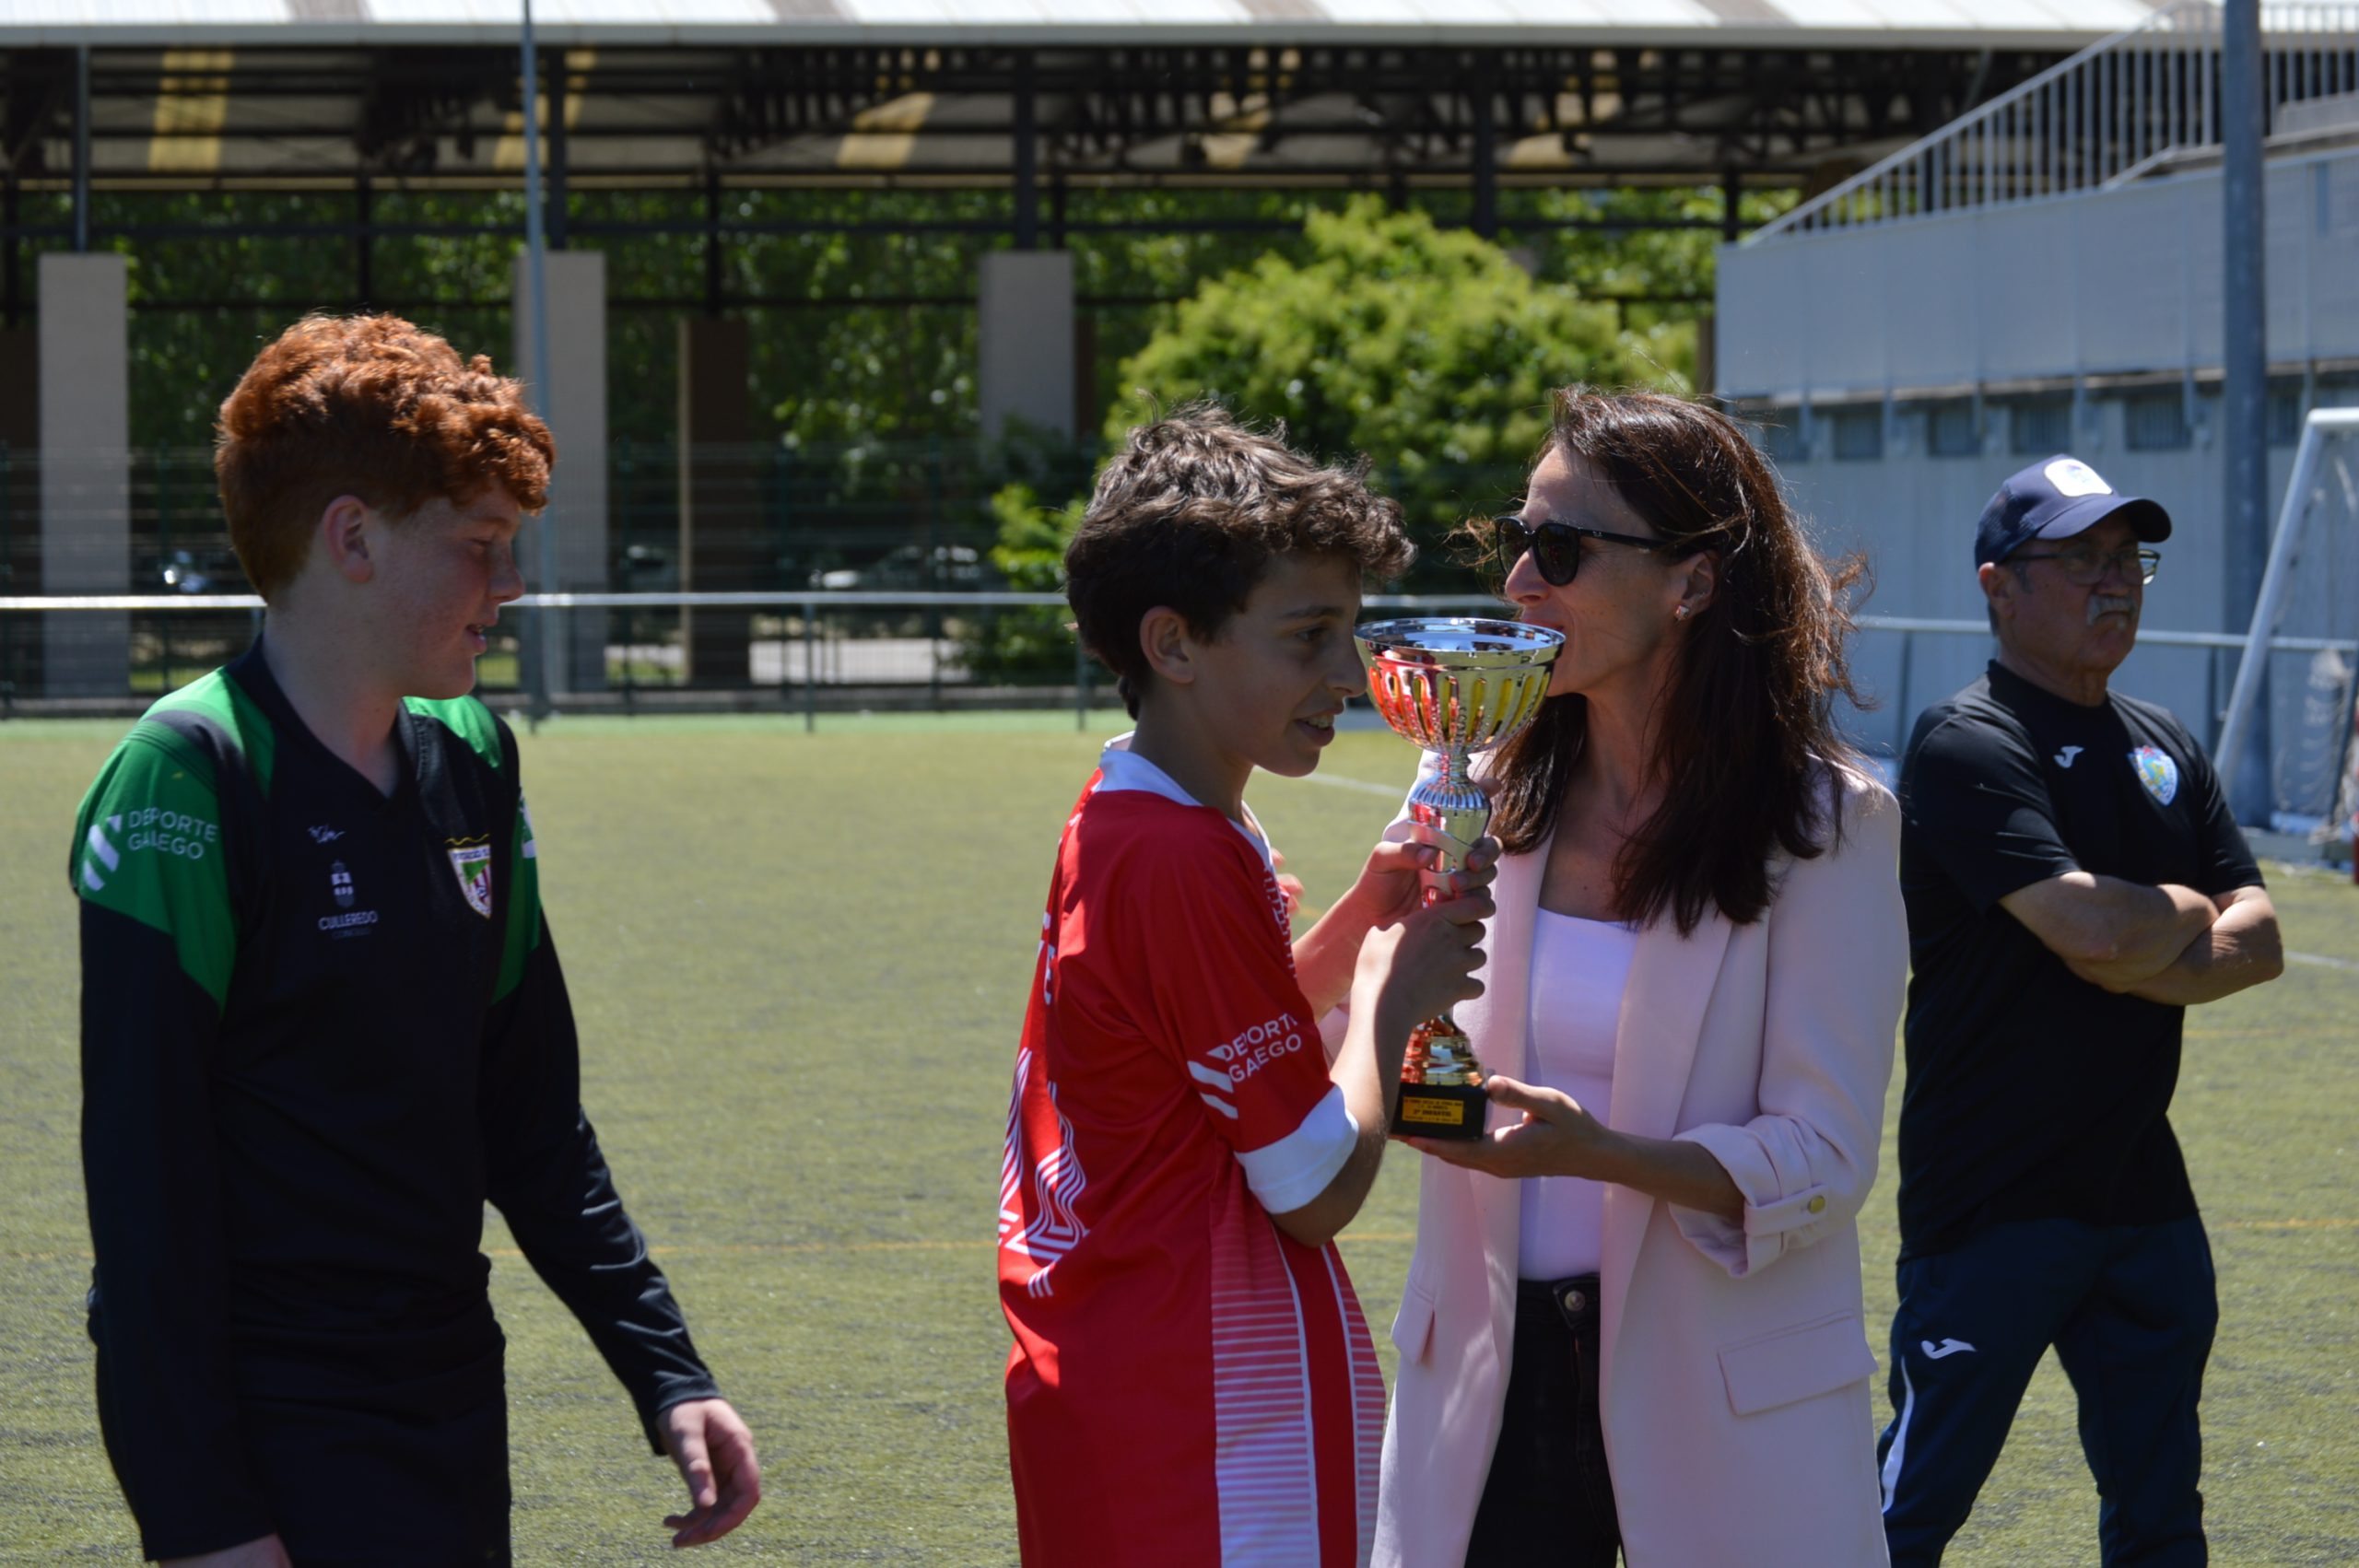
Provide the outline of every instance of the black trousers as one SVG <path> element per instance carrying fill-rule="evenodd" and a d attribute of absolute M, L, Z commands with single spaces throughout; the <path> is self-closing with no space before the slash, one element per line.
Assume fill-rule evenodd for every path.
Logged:
<path fill-rule="evenodd" d="M 1932 1568 L 1966 1518 L 2004 1444 L 2022 1397 L 2043 1354 L 2052 1346 L 2077 1395 L 2081 1445 L 2099 1492 L 2097 1561 L 2110 1568 L 2199 1568 L 2210 1560 L 2201 1517 L 2199 1396 L 2218 1319 L 2215 1271 L 2200 1218 L 2142 1225 L 2101 1226 L 2057 1218 L 1994 1224 L 1954 1249 L 1900 1263 L 1889 1382 L 1895 1418 L 1880 1442 L 1885 1529 L 1894 1568 Z"/>
<path fill-rule="evenodd" d="M 1464 1560 L 1468 1568 L 1611 1568 L 1619 1558 L 1620 1538 L 1599 1407 L 1600 1329 L 1599 1282 L 1593 1274 L 1566 1281 L 1520 1282 L 1511 1363 L 1500 1434 Z"/>

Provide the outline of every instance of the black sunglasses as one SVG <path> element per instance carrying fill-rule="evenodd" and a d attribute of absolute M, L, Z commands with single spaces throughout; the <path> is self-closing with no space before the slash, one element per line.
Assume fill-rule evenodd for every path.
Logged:
<path fill-rule="evenodd" d="M 1543 522 L 1534 529 L 1518 514 L 1506 514 L 1492 519 L 1503 570 L 1511 570 L 1515 562 L 1530 550 L 1543 579 L 1552 585 L 1564 586 L 1575 580 L 1580 563 L 1579 541 L 1585 538 L 1633 546 L 1659 553 L 1673 548 L 1671 542 L 1584 528 L 1555 521 Z"/>

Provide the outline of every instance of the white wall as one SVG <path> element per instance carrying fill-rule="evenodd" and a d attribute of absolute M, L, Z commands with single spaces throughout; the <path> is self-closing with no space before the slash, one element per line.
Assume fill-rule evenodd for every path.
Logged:
<path fill-rule="evenodd" d="M 1790 426 L 1802 398 L 1814 404 L 1809 452 L 1778 461 L 1788 488 L 1830 550 L 1865 549 L 1878 580 L 1869 614 L 1978 620 L 1983 612 L 1970 558 L 1975 521 L 2001 479 L 2048 452 L 2014 451 L 2008 394 L 2026 384 L 2087 390 L 2069 446 L 2122 491 L 2159 500 L 2176 521 L 2144 616 L 2148 629 L 2223 630 L 2223 474 L 2216 395 L 2198 395 L 2192 442 L 2179 451 L 2129 451 L 2121 394 L 2104 377 L 2160 376 L 2165 392 L 2195 376 L 2215 394 L 2222 332 L 2221 181 L 2215 170 L 2144 182 L 2119 190 L 1721 249 L 1718 288 L 1717 374 L 1722 397 L 1774 404 Z M 2359 403 L 2348 369 L 2359 357 L 2359 150 L 2273 160 L 2268 171 L 2268 355 L 2273 366 L 2329 367 L 2305 392 L 2318 405 Z M 1904 660 L 1897 634 L 1866 634 L 1856 647 L 1856 670 L 1883 705 L 1856 721 L 1863 741 L 1897 746 L 1920 708 L 1972 680 L 1990 652 L 1987 638 L 1916 635 Z M 2233 657 L 2146 645 L 2117 677 L 2120 689 L 2166 704 L 2208 738 L 2233 677 Z M 1940 389 L 1966 396 L 1983 389 L 1986 433 L 1980 455 L 1947 458 L 1928 452 L 1925 416 L 1908 394 Z M 1831 404 L 1863 397 L 1890 408 L 1882 458 L 1848 462 L 1832 457 Z M 2279 445 L 2269 451 L 2272 527 L 2294 449 Z"/>
<path fill-rule="evenodd" d="M 2215 170 L 2139 183 L 2123 189 L 1721 248 L 1718 280 L 1716 371 L 1723 396 L 1767 398 L 2218 367 L 2223 318 L 2220 178 Z M 2359 358 L 2359 149 L 2272 161 L 2267 174 L 2268 356 L 2273 364 Z"/>
<path fill-rule="evenodd" d="M 1926 451 L 1922 413 L 1899 411 L 1880 461 L 1839 462 L 1831 456 L 1827 420 L 1818 419 L 1809 457 L 1779 462 L 1787 491 L 1827 554 L 1866 551 L 1877 585 L 1860 610 L 1870 614 L 1973 620 L 1985 614 L 1971 559 L 1976 520 L 2001 480 L 2046 453 L 2016 453 L 2012 448 L 2007 413 L 1995 402 L 1986 405 L 1985 450 L 1977 457 L 1940 457 Z M 2221 599 L 2224 477 L 2220 450 L 2210 425 L 2199 424 L 2192 445 L 2180 451 L 2128 451 L 2122 404 L 2102 397 L 2088 404 L 2094 424 L 2082 427 L 2071 448 L 2121 492 L 2152 497 L 2170 511 L 2175 524 L 2157 579 L 2146 591 L 2145 628 L 2183 631 L 2224 630 Z M 1882 705 L 1855 723 L 1860 738 L 1879 746 L 1899 746 L 1917 711 L 1975 678 L 1992 650 L 1987 638 L 1918 633 L 1911 638 L 1904 687 L 1900 635 L 1866 632 L 1855 645 L 1855 672 Z M 2117 678 L 2118 689 L 2167 705 L 2208 741 L 2233 681 L 2234 656 L 2208 653 L 2149 644 L 2134 654 Z M 2294 448 L 2276 445 L 2269 452 L 2271 527 L 2289 475 Z M 2359 632 L 2359 599 L 2335 612 Z M 2331 401 L 2359 404 L 2359 386 L 2331 392 Z M 2201 399 L 2198 407 L 2216 421 L 2217 399 Z M 2359 538 L 2344 553 L 2359 565 Z"/>

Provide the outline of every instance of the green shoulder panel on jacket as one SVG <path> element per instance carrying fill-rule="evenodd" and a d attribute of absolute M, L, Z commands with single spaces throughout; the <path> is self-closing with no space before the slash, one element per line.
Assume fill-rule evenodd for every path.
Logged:
<path fill-rule="evenodd" d="M 501 965 L 495 990 L 495 1001 L 508 997 L 522 981 L 529 957 L 544 938 L 544 926 L 537 887 L 537 848 L 528 804 L 520 792 L 514 842 L 507 928 L 504 937 Z"/>
<path fill-rule="evenodd" d="M 498 771 L 503 767 L 502 747 L 499 732 L 499 721 L 485 703 L 471 696 L 449 700 L 406 697 L 404 704 L 410 712 L 438 721 L 466 743 L 488 768 Z"/>
<path fill-rule="evenodd" d="M 530 954 L 542 940 L 543 929 L 537 889 L 536 850 L 529 812 L 522 795 L 521 779 L 511 779 L 519 792 L 510 876 L 510 895 L 501 965 L 495 990 L 495 1000 L 506 998 L 521 983 Z M 439 722 L 465 743 L 487 766 L 496 772 L 505 772 L 507 753 L 502 722 L 480 699 L 469 696 L 448 700 L 405 698 L 408 711 Z"/>
<path fill-rule="evenodd" d="M 226 998 L 236 951 L 236 932 L 213 761 L 190 739 L 153 719 L 144 719 L 118 746 L 83 802 L 77 819 L 69 873 L 81 898 L 133 919 L 171 938 L 183 972 L 220 1005 Z"/>
<path fill-rule="evenodd" d="M 147 711 L 141 721 L 147 729 L 163 728 L 162 724 L 147 724 L 166 715 L 187 714 L 205 721 L 228 742 L 231 751 L 241 755 L 264 795 L 268 796 L 275 758 L 276 732 L 269 720 L 247 693 L 222 670 L 217 670 L 158 700 Z"/>

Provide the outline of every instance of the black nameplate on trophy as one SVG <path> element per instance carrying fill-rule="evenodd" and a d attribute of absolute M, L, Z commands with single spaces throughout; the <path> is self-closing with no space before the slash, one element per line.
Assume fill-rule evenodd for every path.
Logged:
<path fill-rule="evenodd" d="M 1480 1085 L 1429 1084 L 1403 1082 L 1401 1086 L 1390 1130 L 1395 1135 L 1438 1140 L 1472 1140 L 1484 1136 L 1488 1099 Z"/>

